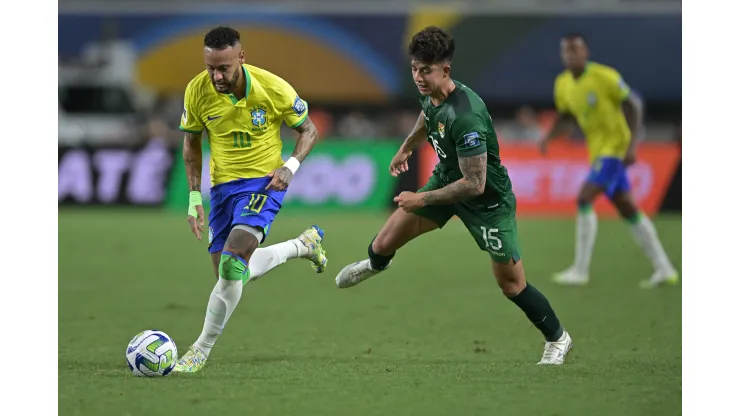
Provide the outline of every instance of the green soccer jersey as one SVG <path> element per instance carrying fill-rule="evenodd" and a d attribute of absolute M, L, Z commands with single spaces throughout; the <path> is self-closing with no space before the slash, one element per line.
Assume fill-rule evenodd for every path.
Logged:
<path fill-rule="evenodd" d="M 490 115 L 484 103 L 476 93 L 461 83 L 454 81 L 456 87 L 444 102 L 437 106 L 433 105 L 429 97 L 422 97 L 420 100 L 425 117 L 425 123 L 427 131 L 427 139 L 437 154 L 440 161 L 435 168 L 434 174 L 447 184 L 457 181 L 463 177 L 459 167 L 458 158 L 487 153 L 487 177 L 484 194 L 471 200 L 465 201 L 466 205 L 491 207 L 505 198 L 513 196 L 510 178 L 506 169 L 501 163 L 499 152 L 499 146 Z"/>

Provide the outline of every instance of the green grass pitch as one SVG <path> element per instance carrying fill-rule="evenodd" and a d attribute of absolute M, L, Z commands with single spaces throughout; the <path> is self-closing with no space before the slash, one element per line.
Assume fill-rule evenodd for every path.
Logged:
<path fill-rule="evenodd" d="M 293 260 L 246 287 L 242 299 L 202 372 L 156 379 L 141 379 L 130 374 L 123 358 L 127 342 L 140 330 L 157 328 L 170 334 L 183 354 L 201 331 L 207 299 L 215 283 L 205 242 L 198 243 L 191 235 L 184 216 L 141 210 L 59 210 L 59 413 L 65 415 L 133 415 L 147 413 L 187 415 L 549 415 L 676 415 L 681 413 L 681 285 L 650 291 L 639 290 L 638 281 L 651 275 L 651 265 L 633 241 L 625 223 L 602 220 L 592 263 L 592 282 L 583 288 L 566 288 L 551 284 L 550 275 L 569 265 L 573 254 L 574 224 L 571 220 L 521 220 L 519 225 L 527 276 L 550 300 L 575 342 L 564 367 L 537 367 L 542 350 L 542 337 L 515 306 L 501 295 L 491 274 L 490 262 L 459 222 L 451 221 L 443 230 L 423 236 L 400 251 L 389 271 L 351 289 L 338 290 L 333 277 L 346 264 L 366 257 L 366 247 L 385 219 L 385 215 L 282 213 L 274 224 L 267 244 L 292 238 L 313 222 L 325 228 L 329 265 L 325 274 L 315 274 L 306 261 Z M 662 217 L 654 220 L 667 251 L 677 267 L 681 264 L 681 217 Z"/>

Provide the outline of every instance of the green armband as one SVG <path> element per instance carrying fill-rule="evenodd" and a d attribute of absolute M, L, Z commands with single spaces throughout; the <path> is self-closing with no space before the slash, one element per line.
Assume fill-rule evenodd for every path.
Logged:
<path fill-rule="evenodd" d="M 197 211 L 195 207 L 202 204 L 202 194 L 198 191 L 191 191 L 189 195 L 189 202 L 188 215 L 197 218 L 198 216 Z"/>

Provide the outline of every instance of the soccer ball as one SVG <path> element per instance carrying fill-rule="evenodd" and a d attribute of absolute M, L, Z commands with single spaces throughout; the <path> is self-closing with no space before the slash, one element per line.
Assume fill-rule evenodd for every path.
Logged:
<path fill-rule="evenodd" d="M 167 376 L 173 369 L 176 363 L 178 357 L 177 348 L 174 342 L 166 333 L 156 330 L 146 330 L 136 335 L 128 345 L 126 352 L 126 361 L 130 369 L 134 375 L 144 377 L 150 377 Z"/>

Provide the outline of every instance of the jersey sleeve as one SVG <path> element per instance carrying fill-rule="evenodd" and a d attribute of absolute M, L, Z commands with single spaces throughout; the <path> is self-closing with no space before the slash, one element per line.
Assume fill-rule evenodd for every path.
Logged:
<path fill-rule="evenodd" d="M 182 131 L 197 134 L 201 133 L 204 127 L 199 108 L 197 94 L 192 82 L 186 87 L 184 98 L 184 106 L 179 128 Z"/>
<path fill-rule="evenodd" d="M 553 92 L 556 111 L 560 114 L 566 114 L 570 112 L 567 107 L 562 85 L 562 77 L 557 77 L 554 86 L 554 92 Z"/>
<path fill-rule="evenodd" d="M 458 156 L 463 157 L 469 157 L 481 154 L 487 152 L 487 140 L 486 133 L 487 129 L 482 119 L 477 114 L 470 114 L 456 119 L 451 126 L 451 133 L 455 144 Z"/>
<path fill-rule="evenodd" d="M 276 106 L 281 113 L 281 116 L 286 125 L 292 128 L 297 128 L 305 121 L 308 115 L 308 104 L 305 100 L 301 99 L 291 85 L 282 79 L 278 84 L 278 94 L 276 95 L 277 101 Z"/>
<path fill-rule="evenodd" d="M 607 93 L 609 98 L 616 103 L 620 103 L 626 99 L 629 95 L 631 90 L 618 72 L 612 69 L 613 70 L 604 70 L 601 80 L 603 87 Z"/>

